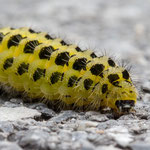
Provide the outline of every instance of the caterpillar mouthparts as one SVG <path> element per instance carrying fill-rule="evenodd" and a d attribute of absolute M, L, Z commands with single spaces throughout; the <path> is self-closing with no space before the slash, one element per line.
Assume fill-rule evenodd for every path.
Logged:
<path fill-rule="evenodd" d="M 91 50 L 82 50 L 76 45 L 67 43 L 63 40 L 59 38 L 54 38 L 48 34 L 43 32 L 36 32 L 29 28 L 20 28 L 16 29 L 7 27 L 0 29 L 0 81 L 1 85 L 11 87 L 17 91 L 26 93 L 30 98 L 46 99 L 46 101 L 54 103 L 59 100 L 58 107 L 64 104 L 68 106 L 79 107 L 84 107 L 88 109 L 97 110 L 100 108 L 108 107 L 119 113 L 129 112 L 134 106 L 136 102 L 137 98 L 137 91 L 135 87 L 132 82 L 130 75 L 126 69 L 118 65 L 110 57 L 106 56 L 98 56 Z"/>
<path fill-rule="evenodd" d="M 115 104 L 119 110 L 121 112 L 125 113 L 130 111 L 134 106 L 135 105 L 135 101 L 133 100 L 117 100 Z"/>

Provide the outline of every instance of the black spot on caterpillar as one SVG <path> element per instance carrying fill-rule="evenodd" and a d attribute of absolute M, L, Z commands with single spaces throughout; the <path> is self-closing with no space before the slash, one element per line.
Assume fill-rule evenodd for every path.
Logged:
<path fill-rule="evenodd" d="M 38 46 L 40 44 L 38 40 L 35 40 L 27 42 L 24 48 L 24 53 L 33 53 L 36 46 Z"/>
<path fill-rule="evenodd" d="M 108 90 L 108 85 L 106 84 L 105 83 L 102 87 L 102 92 L 103 94 L 107 92 L 106 91 Z"/>
<path fill-rule="evenodd" d="M 84 82 L 84 88 L 87 90 L 89 90 L 91 86 L 93 83 L 94 82 L 90 79 L 85 79 Z"/>
<path fill-rule="evenodd" d="M 19 34 L 17 35 L 15 35 L 10 38 L 7 45 L 8 46 L 8 50 L 11 46 L 17 46 L 21 40 L 22 38 L 23 37 Z"/>
<path fill-rule="evenodd" d="M 47 47 L 43 47 L 40 52 L 39 54 L 39 58 L 42 59 L 48 59 L 49 60 L 52 53 L 53 52 L 55 51 L 53 47 L 51 46 Z"/>
<path fill-rule="evenodd" d="M 45 76 L 45 73 L 46 69 L 43 69 L 37 68 L 33 75 L 33 80 L 35 81 L 39 80 L 42 76 Z"/>
<path fill-rule="evenodd" d="M 52 74 L 50 78 L 51 83 L 54 84 L 58 82 L 61 77 L 61 73 L 59 72 L 56 72 L 52 73 Z"/>
<path fill-rule="evenodd" d="M 26 72 L 28 71 L 29 63 L 27 63 L 23 62 L 23 64 L 22 62 L 18 68 L 18 71 L 17 71 L 19 75 L 21 75 Z"/>
<path fill-rule="evenodd" d="M 97 76 L 98 75 L 104 70 L 104 65 L 102 64 L 95 64 L 97 65 L 93 65 L 90 70 L 92 74 Z"/>
<path fill-rule="evenodd" d="M 84 58 L 78 58 L 80 59 L 76 59 L 73 65 L 73 69 L 76 70 L 81 71 L 82 70 L 86 70 L 86 60 L 88 59 Z"/>
<path fill-rule="evenodd" d="M 126 69 L 120 66 L 112 60 L 112 58 L 106 56 L 102 56 L 98 57 L 92 50 L 88 50 L 82 51 L 77 45 L 69 44 L 63 40 L 58 38 L 52 38 L 49 34 L 42 32 L 37 32 L 32 29 L 28 28 L 21 28 L 17 29 L 7 28 L 2 28 L 0 31 L 0 83 L 11 87 L 18 91 L 26 93 L 30 98 L 37 98 L 41 99 L 43 98 L 50 102 L 54 103 L 58 101 L 68 106 L 79 107 L 85 107 L 89 109 L 96 110 L 100 108 L 110 107 L 110 108 L 119 113 L 127 112 L 131 110 L 135 103 L 137 98 L 137 92 L 135 87 L 132 82 L 130 75 Z"/>
<path fill-rule="evenodd" d="M 77 79 L 77 77 L 75 76 L 71 76 L 69 79 L 68 83 L 68 87 L 72 87 L 73 86 Z"/>
<path fill-rule="evenodd" d="M 55 61 L 56 65 L 59 65 L 64 66 L 66 64 L 67 66 L 69 59 L 69 53 L 67 52 L 61 52 L 63 53 L 59 53 L 56 58 Z"/>
<path fill-rule="evenodd" d="M 13 60 L 15 59 L 11 58 L 9 58 L 5 60 L 4 63 L 3 67 L 5 70 L 12 66 Z"/>

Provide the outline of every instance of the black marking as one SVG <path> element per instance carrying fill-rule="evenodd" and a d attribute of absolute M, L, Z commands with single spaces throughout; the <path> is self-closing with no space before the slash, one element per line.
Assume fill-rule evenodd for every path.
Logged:
<path fill-rule="evenodd" d="M 14 30 L 16 29 L 12 27 L 9 29 Z"/>
<path fill-rule="evenodd" d="M 97 57 L 95 53 L 94 52 L 90 54 L 92 55 L 89 55 L 93 58 L 96 58 Z"/>
<path fill-rule="evenodd" d="M 75 55 L 76 57 L 75 53 L 74 55 L 71 55 L 70 58 L 74 57 Z"/>
<path fill-rule="evenodd" d="M 47 35 L 46 33 L 45 38 L 49 40 L 49 39 L 51 40 L 55 39 L 48 34 Z"/>
<path fill-rule="evenodd" d="M 75 84 L 77 87 L 78 82 L 83 78 L 81 77 L 79 77 L 76 82 Z"/>
<path fill-rule="evenodd" d="M 9 40 L 8 41 L 7 45 L 8 49 L 13 46 L 18 46 L 20 41 L 23 39 L 21 35 L 19 34 L 11 36 Z"/>
<path fill-rule="evenodd" d="M 90 63 L 91 61 L 90 59 L 86 64 Z"/>
<path fill-rule="evenodd" d="M 31 33 L 39 33 L 41 32 L 37 32 L 30 28 L 28 31 Z"/>
<path fill-rule="evenodd" d="M 122 73 L 124 79 L 129 79 L 129 72 L 128 74 L 127 70 L 124 70 Z"/>
<path fill-rule="evenodd" d="M 114 86 L 122 88 L 122 86 L 119 86 L 119 81 L 116 81 L 112 83 Z"/>
<path fill-rule="evenodd" d="M 86 70 L 86 63 L 87 59 L 85 58 L 78 58 L 80 59 L 76 59 L 73 65 L 73 69 L 80 71 L 83 69 L 84 70 Z"/>
<path fill-rule="evenodd" d="M 30 63 L 24 63 L 24 62 L 20 64 L 17 71 L 19 75 L 21 75 L 26 72 L 28 72 L 29 64 Z"/>
<path fill-rule="evenodd" d="M 108 98 L 109 92 L 106 93 L 106 98 Z"/>
<path fill-rule="evenodd" d="M 56 58 L 55 61 L 56 65 L 59 65 L 64 66 L 66 64 L 67 65 L 70 58 L 69 53 L 70 52 L 61 52 L 63 53 L 59 53 Z"/>
<path fill-rule="evenodd" d="M 36 46 L 40 45 L 39 41 L 38 40 L 35 40 L 27 42 L 24 48 L 24 53 L 33 53 Z"/>
<path fill-rule="evenodd" d="M 119 79 L 119 78 L 118 74 L 110 74 L 108 77 L 110 83 L 112 83 L 117 80 Z"/>
<path fill-rule="evenodd" d="M 104 78 L 104 76 L 102 72 L 99 76 L 102 78 Z"/>
<path fill-rule="evenodd" d="M 75 48 L 77 52 L 82 52 L 82 51 L 78 46 Z"/>
<path fill-rule="evenodd" d="M 100 72 L 101 74 L 104 69 L 105 68 L 103 64 L 96 64 L 92 66 L 90 70 L 92 74 L 97 76 L 98 74 L 99 76 Z"/>
<path fill-rule="evenodd" d="M 5 70 L 12 66 L 14 58 L 13 60 L 13 58 L 9 58 L 5 60 L 3 66 L 3 67 Z"/>
<path fill-rule="evenodd" d="M 45 75 L 46 69 L 37 68 L 34 73 L 33 76 L 33 80 L 35 81 L 39 80 L 42 76 L 45 77 Z"/>
<path fill-rule="evenodd" d="M 62 75 L 60 72 L 56 72 L 52 73 L 52 74 L 50 78 L 51 83 L 54 84 L 58 82 Z"/>
<path fill-rule="evenodd" d="M 68 83 L 68 87 L 72 87 L 73 86 L 77 79 L 77 77 L 75 76 L 71 76 L 69 79 Z"/>
<path fill-rule="evenodd" d="M 64 73 L 62 73 L 61 80 L 62 82 L 64 75 Z"/>
<path fill-rule="evenodd" d="M 37 33 L 32 29 L 27 30 L 31 33 Z"/>
<path fill-rule="evenodd" d="M 88 78 L 89 79 L 85 79 L 84 82 L 84 88 L 87 90 L 89 90 L 91 86 L 93 83 L 93 81 L 92 80 Z"/>
<path fill-rule="evenodd" d="M 60 43 L 63 45 L 68 45 L 63 39 Z"/>
<path fill-rule="evenodd" d="M 96 87 L 99 83 L 99 82 L 95 84 L 92 90 L 93 91 L 94 91 Z"/>
<path fill-rule="evenodd" d="M 72 96 L 70 95 L 65 95 L 66 98 L 70 98 Z"/>
<path fill-rule="evenodd" d="M 124 81 L 128 83 L 132 86 L 132 83 L 130 81 L 126 80 Z"/>
<path fill-rule="evenodd" d="M 111 67 L 115 67 L 116 65 L 114 61 L 110 58 L 108 59 L 108 63 Z"/>
<path fill-rule="evenodd" d="M 51 46 L 47 46 L 49 47 L 44 47 L 40 50 L 39 57 L 41 59 L 48 59 L 49 60 L 52 53 L 55 51 L 53 47 Z"/>
<path fill-rule="evenodd" d="M 0 43 L 1 43 L 4 37 L 4 35 L 1 31 L 0 33 Z"/>
<path fill-rule="evenodd" d="M 103 84 L 102 88 L 102 92 L 103 94 L 107 92 L 106 91 L 108 90 L 108 85 L 107 84 Z"/>

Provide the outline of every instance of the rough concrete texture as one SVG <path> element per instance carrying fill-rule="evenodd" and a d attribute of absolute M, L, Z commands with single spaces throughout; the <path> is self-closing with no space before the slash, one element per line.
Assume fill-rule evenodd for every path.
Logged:
<path fill-rule="evenodd" d="M 107 113 L 103 114 L 91 111 L 87 112 L 75 112 L 70 110 L 66 111 L 56 112 L 50 109 L 44 104 L 39 103 L 29 104 L 23 103 L 23 100 L 7 95 L 1 96 L 0 101 L 0 150 L 19 150 L 23 149 L 28 150 L 34 149 L 47 150 L 150 150 L 150 68 L 149 70 L 150 55 L 150 0 L 127 0 L 123 1 L 119 0 L 45 0 L 26 0 L 22 1 L 18 0 L 0 0 L 0 19 L 1 26 L 21 27 L 26 26 L 32 27 L 37 30 L 48 31 L 53 34 L 60 36 L 69 41 L 78 44 L 83 48 L 92 48 L 98 54 L 104 53 L 106 51 L 108 55 L 115 57 L 116 61 L 121 60 L 128 61 L 132 68 L 133 79 L 137 82 L 137 85 L 140 92 L 135 114 L 130 114 L 122 116 L 119 118 L 113 118 L 112 114 Z"/>

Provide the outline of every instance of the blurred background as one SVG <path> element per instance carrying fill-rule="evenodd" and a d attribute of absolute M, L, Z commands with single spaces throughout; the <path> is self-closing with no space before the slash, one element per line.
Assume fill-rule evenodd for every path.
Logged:
<path fill-rule="evenodd" d="M 0 0 L 0 23 L 1 27 L 5 26 L 18 27 L 22 27 L 27 26 L 32 28 L 38 31 L 45 31 L 60 37 L 69 41 L 69 42 L 79 44 L 80 47 L 85 48 L 90 48 L 99 53 L 106 51 L 108 55 L 112 56 L 116 56 L 116 60 L 121 59 L 128 60 L 133 65 L 137 72 L 141 73 L 141 69 L 143 70 L 147 70 L 147 66 L 149 66 L 148 60 L 150 59 L 150 54 L 149 50 L 150 46 L 149 42 L 150 38 L 149 18 L 150 14 L 150 1 L 148 0 L 143 1 L 139 0 L 126 0 L 124 1 L 118 0 L 55 0 L 17 0 Z"/>

